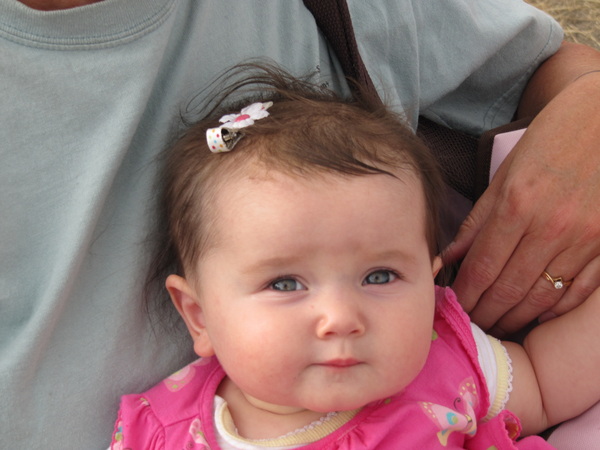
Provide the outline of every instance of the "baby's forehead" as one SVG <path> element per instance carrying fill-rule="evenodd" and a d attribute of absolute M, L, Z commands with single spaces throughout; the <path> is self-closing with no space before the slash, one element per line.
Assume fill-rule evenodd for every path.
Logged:
<path fill-rule="evenodd" d="M 349 195 L 356 195 L 366 193 L 371 196 L 380 196 L 390 193 L 395 193 L 404 197 L 408 192 L 415 203 L 415 211 L 417 202 L 424 204 L 424 193 L 422 183 L 414 171 L 404 168 L 381 173 L 353 174 L 342 173 L 321 168 L 299 172 L 284 170 L 258 164 L 253 164 L 243 170 L 238 171 L 237 175 L 220 184 L 211 197 L 214 201 L 209 207 L 215 212 L 225 213 L 234 221 L 236 212 L 240 209 L 240 205 L 253 204 L 258 208 L 262 208 L 275 197 L 279 200 L 297 204 L 299 208 L 309 209 L 314 205 L 336 196 L 342 201 Z M 299 200 L 310 199 L 313 203 L 304 203 Z"/>
<path fill-rule="evenodd" d="M 345 248 L 354 248 L 358 251 L 370 251 L 378 246 L 387 246 L 392 241 L 403 240 L 410 235 L 412 241 L 424 239 L 426 227 L 426 219 L 424 195 L 420 194 L 421 188 L 416 176 L 400 179 L 388 174 L 319 176 L 300 176 L 287 174 L 279 171 L 271 171 L 252 177 L 242 177 L 225 186 L 218 194 L 212 210 L 213 218 L 208 230 L 212 238 L 210 246 L 218 253 L 223 249 L 228 255 L 250 249 L 259 253 L 264 250 L 263 246 L 268 249 L 283 248 L 295 254 L 312 254 L 332 250 L 334 254 Z"/>
<path fill-rule="evenodd" d="M 408 228 L 399 220 L 396 228 L 413 236 L 425 234 L 428 220 L 423 187 L 415 171 L 407 167 L 386 173 L 356 174 L 351 175 L 323 169 L 298 173 L 268 166 L 254 160 L 236 168 L 237 174 L 215 187 L 204 203 L 202 227 L 196 230 L 202 236 L 206 246 L 203 250 L 205 257 L 226 248 L 240 250 L 248 240 L 257 242 L 255 237 L 274 223 L 276 228 L 269 232 L 269 245 L 286 240 L 300 244 L 299 236 L 311 235 L 323 225 L 322 217 L 352 218 L 362 210 L 369 220 L 355 221 L 339 221 L 337 230 L 351 227 L 353 232 L 360 234 L 375 232 L 380 237 L 385 228 L 391 233 L 386 224 L 395 222 L 396 216 L 412 215 L 414 219 Z M 300 223 L 306 217 L 313 217 L 309 227 L 302 227 Z M 368 209 L 371 203 L 380 205 L 379 209 Z M 337 232 L 327 227 L 331 236 L 337 236 Z M 257 234 L 250 230 L 259 230 Z M 231 246 L 235 242 L 240 244 Z"/>

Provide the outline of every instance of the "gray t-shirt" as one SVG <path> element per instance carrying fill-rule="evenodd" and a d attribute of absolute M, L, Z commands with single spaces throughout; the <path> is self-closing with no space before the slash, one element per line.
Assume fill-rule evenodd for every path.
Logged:
<path fill-rule="evenodd" d="M 222 70 L 249 58 L 268 56 L 296 75 L 319 70 L 321 81 L 342 90 L 342 74 L 308 11 L 297 1 L 108 0 L 84 7 L 54 12 L 33 11 L 14 0 L 0 0 L 0 162 L 0 448 L 54 449 L 63 448 L 83 449 L 106 448 L 110 439 L 120 395 L 146 389 L 192 358 L 191 345 L 152 328 L 141 306 L 141 284 L 149 259 L 144 241 L 151 228 L 157 156 L 177 127 L 180 114 Z M 523 85 L 536 66 L 559 47 L 563 33 L 554 21 L 520 1 L 402 0 L 354 1 L 349 2 L 363 59 L 386 100 L 414 121 L 420 112 L 474 132 L 510 120 Z"/>

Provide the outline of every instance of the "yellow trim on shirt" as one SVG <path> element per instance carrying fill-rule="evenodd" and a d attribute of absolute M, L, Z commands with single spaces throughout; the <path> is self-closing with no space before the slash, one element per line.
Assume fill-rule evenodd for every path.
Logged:
<path fill-rule="evenodd" d="M 496 416 L 504 409 L 510 393 L 512 389 L 512 363 L 508 354 L 505 348 L 499 340 L 491 336 L 487 335 L 495 357 L 497 370 L 496 385 L 496 393 L 495 397 L 491 403 L 488 413 L 484 419 L 484 421 L 488 420 Z"/>
<path fill-rule="evenodd" d="M 247 439 L 240 436 L 237 431 L 226 402 L 223 402 L 215 413 L 215 420 L 221 422 L 228 438 L 244 443 L 266 448 L 277 447 L 298 446 L 308 444 L 319 440 L 330 434 L 352 419 L 361 409 L 331 413 L 317 421 L 310 424 L 303 428 L 290 433 L 284 436 L 271 439 Z"/>

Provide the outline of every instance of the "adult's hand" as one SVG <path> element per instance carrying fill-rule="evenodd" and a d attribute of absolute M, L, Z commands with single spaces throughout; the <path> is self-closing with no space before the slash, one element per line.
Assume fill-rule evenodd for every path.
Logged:
<path fill-rule="evenodd" d="M 524 93 L 519 109 L 520 116 L 535 116 L 527 131 L 499 169 L 488 189 L 476 204 L 459 231 L 455 240 L 445 252 L 445 261 L 463 260 L 453 287 L 466 310 L 470 312 L 472 320 L 493 334 L 502 335 L 516 331 L 540 315 L 563 314 L 583 302 L 600 283 L 600 53 L 588 47 L 565 43 L 560 50 L 537 70 Z M 574 280 L 571 285 L 558 289 L 541 274 L 545 271 L 553 277 L 561 276 L 565 281 Z"/>

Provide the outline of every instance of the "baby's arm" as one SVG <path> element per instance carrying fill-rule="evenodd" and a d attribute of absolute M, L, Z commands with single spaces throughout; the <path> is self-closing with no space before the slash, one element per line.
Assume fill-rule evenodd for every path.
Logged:
<path fill-rule="evenodd" d="M 522 422 L 524 435 L 538 433 L 551 426 L 580 414 L 600 400 L 600 347 L 598 330 L 600 329 L 600 289 L 598 289 L 581 305 L 567 314 L 547 322 L 535 328 L 526 338 L 523 346 L 508 342 L 503 342 L 511 358 L 513 367 L 513 389 L 506 407 L 518 416 Z"/>

